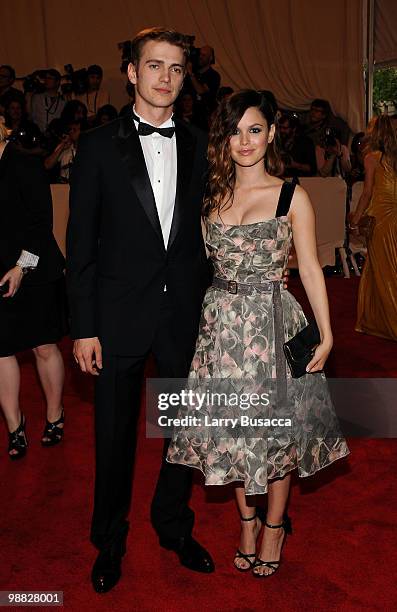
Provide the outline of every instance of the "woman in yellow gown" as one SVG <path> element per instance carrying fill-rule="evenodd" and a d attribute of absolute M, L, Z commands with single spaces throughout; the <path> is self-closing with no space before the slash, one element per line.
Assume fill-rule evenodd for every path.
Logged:
<path fill-rule="evenodd" d="M 359 222 L 364 213 L 375 218 L 375 223 L 372 235 L 368 240 L 367 248 L 368 252 L 359 288 L 358 307 L 356 331 L 397 341 L 397 137 L 390 119 L 387 115 L 380 115 L 370 123 L 368 134 L 367 153 L 364 160 L 365 172 L 364 188 L 356 210 L 350 217 L 351 229 L 356 230 Z"/>

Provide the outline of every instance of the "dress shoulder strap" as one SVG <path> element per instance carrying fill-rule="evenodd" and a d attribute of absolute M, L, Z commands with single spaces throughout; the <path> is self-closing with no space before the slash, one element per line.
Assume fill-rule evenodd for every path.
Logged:
<path fill-rule="evenodd" d="M 280 194 L 277 208 L 276 213 L 276 217 L 286 216 L 288 213 L 293 196 L 296 184 L 295 182 L 290 183 L 285 181 L 282 186 Z"/>

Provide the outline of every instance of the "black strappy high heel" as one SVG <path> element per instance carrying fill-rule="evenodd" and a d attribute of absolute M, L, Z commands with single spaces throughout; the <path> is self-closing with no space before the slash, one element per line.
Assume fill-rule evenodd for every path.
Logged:
<path fill-rule="evenodd" d="M 255 565 L 256 556 L 256 552 L 249 554 L 243 553 L 241 550 L 237 549 L 234 559 L 234 565 L 237 570 L 241 572 L 245 572 L 253 569 Z M 240 517 L 241 521 L 248 522 L 259 518 L 262 523 L 265 521 L 265 513 L 263 509 L 258 506 L 254 515 L 248 518 Z M 236 559 L 240 559 L 240 558 L 245 560 L 249 564 L 248 567 L 238 567 L 235 563 Z"/>
<path fill-rule="evenodd" d="M 9 443 L 8 450 L 9 456 L 11 460 L 16 460 L 22 458 L 26 454 L 27 446 L 27 439 L 25 431 L 26 420 L 23 414 L 21 412 L 21 417 L 20 424 L 16 430 L 12 432 L 9 432 Z M 17 451 L 14 453 L 10 454 L 12 451 Z"/>
<path fill-rule="evenodd" d="M 265 561 L 258 557 L 255 561 L 253 565 L 252 572 L 255 577 L 259 578 L 263 578 L 272 576 L 279 568 L 281 561 L 281 554 L 286 538 L 286 536 L 292 534 L 292 524 L 290 519 L 288 515 L 285 515 L 281 524 L 275 525 L 269 524 L 267 521 L 264 523 L 266 527 L 273 529 L 277 529 L 282 528 L 284 531 L 284 536 L 280 552 L 280 559 L 277 561 Z M 259 572 L 255 572 L 255 568 L 264 566 L 269 568 L 273 571 L 267 574 Z"/>
<path fill-rule="evenodd" d="M 62 408 L 62 412 L 60 418 L 54 422 L 50 422 L 46 419 L 46 424 L 43 433 L 41 442 L 42 446 L 46 447 L 50 447 L 55 445 L 61 442 L 63 438 L 64 432 L 63 427 L 58 427 L 64 424 L 64 411 Z M 48 440 L 44 440 L 43 438 L 48 438 Z"/>

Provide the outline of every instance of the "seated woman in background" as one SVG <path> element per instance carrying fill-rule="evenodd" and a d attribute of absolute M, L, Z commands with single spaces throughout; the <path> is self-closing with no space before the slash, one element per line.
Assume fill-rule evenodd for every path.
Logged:
<path fill-rule="evenodd" d="M 356 331 L 394 340 L 397 340 L 397 136 L 388 115 L 380 115 L 369 124 L 364 161 L 365 175 L 364 189 L 355 212 L 350 216 L 351 229 L 357 232 L 357 227 L 364 214 L 374 218 L 374 228 L 367 241 L 368 254 L 360 282 Z"/>
<path fill-rule="evenodd" d="M 7 130 L 0 122 L 0 352 L 0 405 L 3 410 L 9 431 L 9 443 L 8 452 L 11 459 L 19 459 L 26 454 L 25 418 L 20 409 L 19 400 L 20 373 L 16 353 L 28 349 L 33 349 L 40 381 L 44 392 L 47 408 L 47 418 L 41 441 L 44 446 L 52 446 L 62 440 L 64 417 L 62 402 L 64 367 L 61 354 L 56 344 L 67 332 L 66 301 L 63 272 L 64 260 L 52 233 L 52 206 L 50 188 L 40 159 L 24 155 L 11 143 L 6 141 Z"/>
<path fill-rule="evenodd" d="M 46 170 L 52 170 L 58 166 L 58 172 L 56 172 L 57 178 L 55 182 L 68 183 L 70 179 L 70 174 L 74 161 L 77 150 L 77 144 L 80 136 L 81 128 L 81 123 L 77 120 L 72 120 L 66 127 L 65 132 L 62 136 L 60 141 L 50 155 L 44 160 L 44 166 Z"/>

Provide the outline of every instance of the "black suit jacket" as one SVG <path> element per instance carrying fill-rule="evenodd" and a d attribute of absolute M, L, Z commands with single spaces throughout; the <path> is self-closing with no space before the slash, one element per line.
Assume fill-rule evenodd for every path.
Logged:
<path fill-rule="evenodd" d="M 23 249 L 39 256 L 39 261 L 36 270 L 29 273 L 23 280 L 23 284 L 41 284 L 51 282 L 63 276 L 64 260 L 52 233 L 53 215 L 51 193 L 47 177 L 41 161 L 33 156 L 20 153 L 11 143 L 6 146 L 0 161 L 0 276 L 2 276 L 16 264 Z"/>
<path fill-rule="evenodd" d="M 203 293 L 209 279 L 209 274 L 201 232 L 200 216 L 207 171 L 206 153 L 207 141 L 204 133 L 176 120 L 177 164 L 177 186 L 174 212 L 168 247 L 165 248 L 153 193 L 138 135 L 131 115 L 126 115 L 109 124 L 86 133 L 81 139 L 73 168 L 70 197 L 70 216 L 67 235 L 67 276 L 73 338 L 99 337 L 105 350 L 114 354 L 137 355 L 150 349 L 156 327 L 165 284 L 170 303 L 175 315 L 172 332 L 180 344 L 194 348 Z"/>

